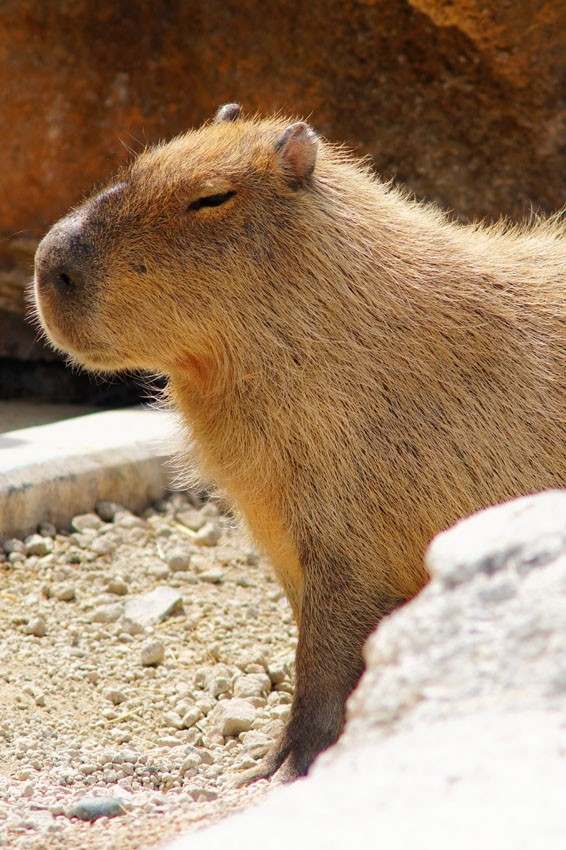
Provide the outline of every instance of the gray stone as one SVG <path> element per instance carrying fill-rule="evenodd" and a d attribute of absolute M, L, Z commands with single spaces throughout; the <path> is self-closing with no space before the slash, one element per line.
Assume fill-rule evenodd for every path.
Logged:
<path fill-rule="evenodd" d="M 4 541 L 3 546 L 4 552 L 8 555 L 14 553 L 18 553 L 25 556 L 26 547 L 22 541 L 18 539 L 12 538 Z"/>
<path fill-rule="evenodd" d="M 102 817 L 106 817 L 110 818 L 125 814 L 126 811 L 122 803 L 118 798 L 112 797 L 93 797 L 91 798 L 84 798 L 77 801 L 64 810 L 64 814 L 70 818 L 77 818 L 84 821 L 94 821 Z"/>
<path fill-rule="evenodd" d="M 96 510 L 101 519 L 105 522 L 112 522 L 116 513 L 124 510 L 124 508 L 121 504 L 111 501 L 103 500 L 96 503 Z"/>
<path fill-rule="evenodd" d="M 144 627 L 155 625 L 161 622 L 169 615 L 182 610 L 182 597 L 177 590 L 169 586 L 162 585 L 150 592 L 134 597 L 126 603 L 124 614 L 130 620 Z"/>

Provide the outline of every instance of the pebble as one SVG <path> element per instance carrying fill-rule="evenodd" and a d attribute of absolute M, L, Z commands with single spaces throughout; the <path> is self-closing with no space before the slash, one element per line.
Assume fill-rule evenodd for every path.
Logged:
<path fill-rule="evenodd" d="M 177 512 L 176 519 L 182 524 L 193 531 L 197 532 L 207 523 L 208 518 L 201 513 L 203 512 L 194 509 L 190 510 Z"/>
<path fill-rule="evenodd" d="M 92 623 L 112 623 L 117 621 L 122 615 L 124 611 L 124 607 L 123 603 L 116 602 L 102 605 L 93 610 L 89 617 Z"/>
<path fill-rule="evenodd" d="M 184 728 L 183 720 L 180 715 L 175 712 L 169 712 L 164 715 L 164 720 L 166 725 L 179 730 Z"/>
<path fill-rule="evenodd" d="M 8 556 L 8 560 L 10 564 L 15 565 L 21 563 L 25 560 L 25 552 L 13 551 Z"/>
<path fill-rule="evenodd" d="M 101 537 L 97 537 L 93 539 L 89 546 L 90 550 L 95 554 L 104 556 L 105 555 L 110 555 L 114 553 L 118 545 L 117 541 L 112 537 L 106 535 Z"/>
<path fill-rule="evenodd" d="M 213 522 L 207 522 L 194 536 L 192 539 L 193 544 L 199 546 L 214 546 L 219 540 L 221 536 L 221 531 L 217 524 Z"/>
<path fill-rule="evenodd" d="M 29 619 L 27 624 L 24 629 L 25 633 L 29 635 L 33 635 L 37 637 L 43 637 L 46 635 L 47 631 L 45 620 L 41 617 L 34 617 Z"/>
<path fill-rule="evenodd" d="M 188 571 L 190 564 L 190 553 L 177 547 L 166 554 L 165 559 L 167 565 L 171 571 Z"/>
<path fill-rule="evenodd" d="M 201 711 L 195 706 L 189 709 L 183 713 L 182 718 L 182 728 L 191 728 L 201 719 L 203 715 Z"/>
<path fill-rule="evenodd" d="M 134 597 L 127 602 L 124 613 L 127 618 L 145 627 L 160 623 L 170 614 L 182 610 L 182 596 L 174 587 L 162 585 L 150 592 Z"/>
<path fill-rule="evenodd" d="M 271 691 L 271 679 L 264 673 L 256 673 L 242 676 L 237 679 L 234 686 L 234 696 L 243 698 L 250 697 L 260 697 L 265 696 Z"/>
<path fill-rule="evenodd" d="M 97 530 L 102 526 L 102 520 L 96 513 L 86 513 L 85 514 L 77 515 L 71 519 L 71 525 L 74 530 L 78 532 L 83 532 L 88 529 Z"/>
<path fill-rule="evenodd" d="M 116 514 L 124 510 L 123 506 L 112 501 L 102 500 L 97 503 L 95 508 L 97 513 L 104 522 L 112 522 Z"/>
<path fill-rule="evenodd" d="M 102 817 L 112 818 L 127 813 L 121 800 L 114 797 L 93 797 L 80 799 L 63 811 L 68 818 L 77 818 L 84 821 L 94 821 Z"/>
<path fill-rule="evenodd" d="M 61 601 L 73 601 L 76 597 L 75 587 L 71 583 L 65 582 L 54 583 L 50 588 L 50 597 L 55 598 Z"/>
<path fill-rule="evenodd" d="M 218 792 L 211 788 L 196 788 L 188 792 L 195 802 L 208 802 L 212 800 L 216 800 L 218 797 Z"/>
<path fill-rule="evenodd" d="M 154 666 L 160 664 L 164 660 L 165 648 L 163 642 L 156 638 L 148 638 L 142 645 L 140 651 L 140 658 L 143 666 Z"/>
<path fill-rule="evenodd" d="M 146 524 L 144 520 L 130 512 L 124 509 L 116 512 L 113 519 L 116 526 L 125 529 L 134 529 L 139 528 L 144 529 L 146 528 Z"/>
<path fill-rule="evenodd" d="M 118 596 L 126 595 L 128 591 L 128 584 L 121 578 L 117 576 L 115 577 L 110 576 L 107 580 L 106 588 L 108 592 Z"/>
<path fill-rule="evenodd" d="M 122 691 L 113 688 L 109 688 L 104 691 L 104 697 L 108 700 L 114 705 L 118 705 L 126 701 L 127 697 Z"/>
<path fill-rule="evenodd" d="M 249 731 L 256 717 L 256 710 L 250 703 L 243 699 L 230 699 L 218 703 L 211 713 L 210 717 L 214 725 L 221 735 L 225 737 L 239 735 L 240 733 Z"/>
<path fill-rule="evenodd" d="M 208 687 L 209 691 L 212 696 L 217 698 L 224 695 L 232 695 L 232 680 L 223 675 L 218 675 L 211 678 Z"/>
<path fill-rule="evenodd" d="M 15 553 L 25 554 L 26 550 L 26 547 L 22 541 L 17 539 L 9 539 L 3 542 L 3 546 L 4 552 L 8 555 Z"/>
<path fill-rule="evenodd" d="M 267 670 L 270 679 L 273 685 L 281 684 L 289 676 L 289 669 L 288 665 L 281 661 L 276 660 L 269 663 Z"/>
<path fill-rule="evenodd" d="M 199 580 L 205 583 L 214 584 L 219 584 L 223 583 L 224 579 L 224 571 L 220 568 L 213 568 L 204 572 L 200 573 Z"/>
<path fill-rule="evenodd" d="M 45 537 L 38 534 L 32 534 L 25 539 L 25 552 L 26 556 L 34 555 L 39 556 L 45 556 L 54 550 L 54 541 L 49 537 Z"/>
<path fill-rule="evenodd" d="M 241 574 L 236 579 L 236 584 L 241 587 L 250 588 L 257 587 L 257 583 L 246 574 Z"/>

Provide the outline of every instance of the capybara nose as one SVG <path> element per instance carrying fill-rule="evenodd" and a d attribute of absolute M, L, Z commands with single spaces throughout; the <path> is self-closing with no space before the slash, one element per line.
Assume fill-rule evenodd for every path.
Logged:
<path fill-rule="evenodd" d="M 43 294 L 48 290 L 56 290 L 62 295 L 68 297 L 74 295 L 80 285 L 80 277 L 76 271 L 72 271 L 66 266 L 59 265 L 55 266 L 36 263 L 36 284 L 39 292 Z"/>
<path fill-rule="evenodd" d="M 49 231 L 38 247 L 35 258 L 35 279 L 36 291 L 39 296 L 64 297 L 65 299 L 76 298 L 84 287 L 92 252 L 79 224 L 72 220 L 63 220 Z"/>

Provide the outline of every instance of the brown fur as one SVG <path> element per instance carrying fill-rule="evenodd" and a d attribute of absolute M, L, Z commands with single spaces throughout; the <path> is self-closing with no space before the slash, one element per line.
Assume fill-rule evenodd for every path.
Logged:
<path fill-rule="evenodd" d="M 304 773 L 317 753 L 336 739 L 342 727 L 344 703 L 362 671 L 362 643 L 383 615 L 418 592 L 427 580 L 422 557 L 430 538 L 459 518 L 490 504 L 566 482 L 564 435 L 566 404 L 565 234 L 558 218 L 524 227 L 461 225 L 382 182 L 350 154 L 318 139 L 308 127 L 279 118 L 243 120 L 232 106 L 211 124 L 141 154 L 113 187 L 97 194 L 53 228 L 37 251 L 36 284 L 38 312 L 53 342 L 85 366 L 105 372 L 137 367 L 168 375 L 170 395 L 189 426 L 197 446 L 201 471 L 229 495 L 271 561 L 292 605 L 299 627 L 296 692 L 289 724 L 278 746 L 254 775 L 271 775 L 283 762 L 288 777 Z M 226 195 L 220 206 L 189 210 L 188 204 L 210 195 Z"/>

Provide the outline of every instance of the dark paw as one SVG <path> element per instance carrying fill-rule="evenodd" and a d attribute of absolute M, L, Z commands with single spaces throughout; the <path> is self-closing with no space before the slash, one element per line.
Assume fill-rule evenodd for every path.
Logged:
<path fill-rule="evenodd" d="M 302 776 L 306 775 L 318 752 L 311 747 L 306 746 L 295 748 L 286 743 L 284 737 L 281 742 L 257 764 L 257 766 L 246 771 L 230 780 L 229 784 L 231 788 L 241 788 L 260 780 L 266 779 L 278 784 L 288 783 Z"/>

